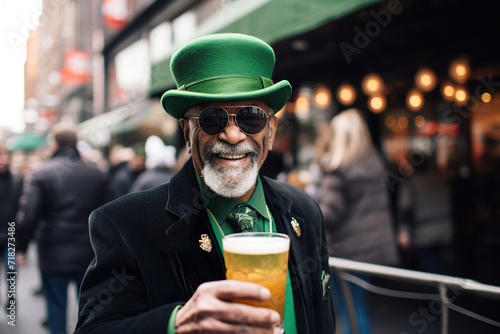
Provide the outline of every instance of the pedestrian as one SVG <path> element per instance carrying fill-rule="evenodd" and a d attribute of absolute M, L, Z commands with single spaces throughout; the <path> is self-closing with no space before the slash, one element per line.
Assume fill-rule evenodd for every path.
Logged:
<path fill-rule="evenodd" d="M 416 151 L 411 155 L 420 159 L 414 166 L 414 171 L 400 186 L 397 199 L 398 215 L 398 243 L 402 250 L 415 256 L 416 262 L 416 270 L 446 275 L 450 273 L 453 235 L 452 206 L 451 185 L 445 177 L 439 173 L 437 167 L 426 152 Z"/>
<path fill-rule="evenodd" d="M 19 198 L 21 193 L 22 181 L 22 177 L 18 175 L 13 174 L 10 169 L 11 152 L 5 146 L 0 144 L 0 274 L 3 266 L 7 280 L 9 277 L 8 272 L 16 272 L 16 261 L 13 255 L 15 252 L 15 235 L 16 227 L 15 216 L 17 211 Z M 5 307 L 9 308 L 11 304 L 16 302 L 13 294 L 9 292 L 9 288 L 7 285 L 6 302 Z"/>
<path fill-rule="evenodd" d="M 106 196 L 106 202 L 117 198 L 131 192 L 131 188 L 136 179 L 145 171 L 145 154 L 143 144 L 136 144 L 130 149 L 131 156 L 125 164 L 119 165 L 110 178 Z"/>
<path fill-rule="evenodd" d="M 113 178 L 117 171 L 126 166 L 127 162 L 132 158 L 133 154 L 133 148 L 127 148 L 117 144 L 112 146 L 109 150 L 108 167 L 107 171 L 109 180 L 113 179 Z"/>
<path fill-rule="evenodd" d="M 145 143 L 145 149 L 146 159 L 145 164 L 146 170 L 139 175 L 130 188 L 130 192 L 135 192 L 147 189 L 152 187 L 169 181 L 173 174 L 172 169 L 175 165 L 176 161 L 176 150 L 174 146 L 164 144 L 161 138 L 155 135 L 148 137 Z"/>
<path fill-rule="evenodd" d="M 43 290 L 47 307 L 49 329 L 52 334 L 66 333 L 66 320 L 67 290 L 69 282 L 74 282 L 79 290 L 84 273 L 93 257 L 93 253 L 88 234 L 88 217 L 91 211 L 103 203 L 103 196 L 106 186 L 106 175 L 96 168 L 82 161 L 76 147 L 77 135 L 73 127 L 59 122 L 51 130 L 49 137 L 53 150 L 51 158 L 29 173 L 24 184 L 17 219 L 17 247 L 19 262 L 25 262 L 25 254 L 33 235 L 37 230 L 38 262 L 41 274 Z"/>
<path fill-rule="evenodd" d="M 384 175 L 384 165 L 374 147 L 365 121 L 360 111 L 356 109 L 348 109 L 335 116 L 331 122 L 330 135 L 327 141 L 328 146 L 322 156 L 322 165 L 324 172 L 321 181 L 319 203 L 324 216 L 328 247 L 330 256 L 383 265 L 395 265 L 399 262 L 392 223 L 389 200 Z M 349 284 L 354 303 L 358 332 L 364 334 L 371 332 L 369 318 L 366 308 L 366 292 L 356 284 Z M 354 331 L 350 325 L 346 302 L 342 292 L 340 278 L 333 274 L 333 291 L 335 307 L 342 324 L 343 334 L 348 334 Z M 368 280 L 369 276 L 356 274 L 360 278 Z"/>
<path fill-rule="evenodd" d="M 245 305 L 233 300 L 246 299 L 261 301 L 269 298 L 269 291 L 256 284 L 225 279 L 224 262 L 220 243 L 222 236 L 241 231 L 226 218 L 233 209 L 242 205 L 255 216 L 248 229 L 255 231 L 276 231 L 290 235 L 289 276 L 284 319 L 286 333 L 335 333 L 333 308 L 328 287 L 329 269 L 322 216 L 317 204 L 302 191 L 290 185 L 257 174 L 273 144 L 278 121 L 273 113 L 283 108 L 291 93 L 291 85 L 285 80 L 275 83 L 271 79 L 275 58 L 271 47 L 256 37 L 229 33 L 203 36 L 187 44 L 174 54 L 171 61 L 171 68 L 179 89 L 168 90 L 162 97 L 162 104 L 168 114 L 179 120 L 191 158 L 169 183 L 141 192 L 129 194 L 105 205 L 93 212 L 90 218 L 91 236 L 96 256 L 88 270 L 83 283 L 77 332 L 86 333 L 118 332 L 123 333 L 279 333 L 280 314 L 269 309 Z"/>

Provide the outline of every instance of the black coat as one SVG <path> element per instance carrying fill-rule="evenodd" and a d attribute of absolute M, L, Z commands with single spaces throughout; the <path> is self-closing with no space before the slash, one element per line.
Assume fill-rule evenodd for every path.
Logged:
<path fill-rule="evenodd" d="M 222 253 L 216 244 L 208 254 L 198 246 L 202 234 L 207 234 L 213 242 L 217 242 L 206 214 L 191 159 L 181 171 L 167 183 L 142 192 L 129 194 L 105 205 L 93 212 L 90 219 L 92 242 L 96 255 L 86 274 L 82 285 L 77 333 L 166 333 L 170 313 L 176 305 L 185 303 L 193 294 L 199 285 L 205 282 L 225 279 L 225 269 Z M 278 231 L 289 235 L 291 239 L 289 266 L 299 333 L 334 333 L 334 314 L 327 282 L 321 279 L 329 270 L 322 216 L 318 205 L 302 191 L 290 185 L 262 177 L 262 182 L 267 203 L 274 219 Z M 290 225 L 293 216 L 301 226 L 301 236 L 297 237 Z"/>
<path fill-rule="evenodd" d="M 2 247 L 6 247 L 8 243 L 9 234 L 9 227 L 12 227 L 15 231 L 15 226 L 10 226 L 9 223 L 15 222 L 15 218 L 18 207 L 18 203 L 21 193 L 22 181 L 22 177 L 12 174 L 9 170 L 4 173 L 0 173 L 0 251 L 3 251 Z M 1 253 L 3 257 L 3 253 Z"/>
<path fill-rule="evenodd" d="M 129 192 L 135 192 L 145 190 L 169 181 L 173 175 L 172 171 L 167 167 L 157 167 L 150 169 L 148 169 L 141 173 L 135 180 L 130 189 Z"/>
<path fill-rule="evenodd" d="M 24 183 L 17 220 L 18 225 L 17 236 L 17 250 L 24 253 L 36 230 L 38 235 L 37 242 L 40 269 L 45 272 L 56 273 L 63 273 L 84 271 L 93 258 L 93 253 L 90 243 L 88 229 L 88 217 L 91 211 L 103 204 L 103 197 L 106 187 L 106 175 L 96 168 L 85 163 L 81 160 L 76 150 L 67 147 L 59 150 L 38 168 L 30 173 Z"/>

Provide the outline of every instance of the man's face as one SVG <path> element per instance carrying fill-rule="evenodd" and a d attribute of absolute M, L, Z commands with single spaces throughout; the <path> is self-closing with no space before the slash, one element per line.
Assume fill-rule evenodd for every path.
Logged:
<path fill-rule="evenodd" d="M 249 199 L 253 191 L 258 171 L 266 159 L 268 151 L 272 149 L 277 123 L 277 119 L 273 116 L 268 119 L 266 126 L 259 134 L 249 135 L 242 132 L 235 122 L 235 117 L 231 116 L 226 127 L 221 133 L 214 135 L 206 134 L 200 127 L 197 119 L 181 119 L 181 123 L 188 150 L 192 155 L 194 167 L 203 178 L 208 187 L 218 194 L 222 196 L 244 201 Z M 198 116 L 201 111 L 207 107 L 223 107 L 231 114 L 235 114 L 239 107 L 252 105 L 260 107 L 269 115 L 269 108 L 264 102 L 257 100 L 239 100 L 205 104 L 194 107 L 187 112 L 187 116 Z"/>
<path fill-rule="evenodd" d="M 130 161 L 130 163 L 129 163 L 132 170 L 137 171 L 143 171 L 145 168 L 145 155 L 141 154 L 135 154 Z"/>
<path fill-rule="evenodd" d="M 9 166 L 10 157 L 8 152 L 0 150 L 0 171 L 1 173 L 5 173 L 8 170 Z"/>

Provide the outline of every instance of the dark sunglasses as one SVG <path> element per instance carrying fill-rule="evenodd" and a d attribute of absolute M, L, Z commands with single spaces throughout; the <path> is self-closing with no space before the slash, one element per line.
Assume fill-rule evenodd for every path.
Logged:
<path fill-rule="evenodd" d="M 250 135 L 254 135 L 259 133 L 266 127 L 268 118 L 272 116 L 267 115 L 265 111 L 259 107 L 255 106 L 242 106 L 237 110 L 235 114 L 229 114 L 227 110 L 221 107 L 209 107 L 202 110 L 198 117 L 189 116 L 188 119 L 198 119 L 199 126 L 207 135 L 216 135 L 223 132 L 229 122 L 229 117 L 234 115 L 236 124 L 243 133 Z"/>

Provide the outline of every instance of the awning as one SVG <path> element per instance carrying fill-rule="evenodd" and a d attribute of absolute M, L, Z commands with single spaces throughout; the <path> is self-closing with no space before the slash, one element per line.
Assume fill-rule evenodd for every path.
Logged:
<path fill-rule="evenodd" d="M 327 22 L 341 18 L 359 9 L 382 0 L 255 0 L 240 0 L 233 2 L 219 11 L 200 25 L 196 35 L 199 36 L 211 33 L 228 32 L 249 34 L 260 38 L 271 44 L 283 39 L 311 30 Z M 170 72 L 170 56 L 168 58 L 152 65 L 151 76 L 151 86 L 150 90 L 152 94 L 158 93 L 175 86 L 175 82 Z"/>
<path fill-rule="evenodd" d="M 83 122 L 78 125 L 78 134 L 80 139 L 86 141 L 94 147 L 103 147 L 109 144 L 112 134 L 116 134 L 126 132 L 138 128 L 138 125 L 148 114 L 152 112 L 152 100 L 144 100 L 142 101 L 130 103 Z"/>
<path fill-rule="evenodd" d="M 26 151 L 33 150 L 41 147 L 47 145 L 46 136 L 30 133 L 24 133 L 9 139 L 6 144 L 7 148 L 11 151 L 21 150 Z"/>

